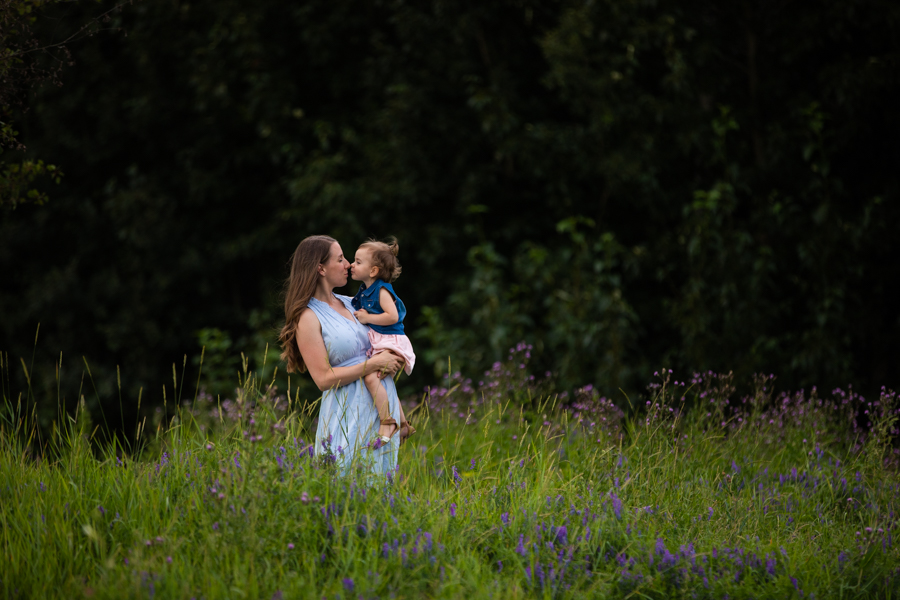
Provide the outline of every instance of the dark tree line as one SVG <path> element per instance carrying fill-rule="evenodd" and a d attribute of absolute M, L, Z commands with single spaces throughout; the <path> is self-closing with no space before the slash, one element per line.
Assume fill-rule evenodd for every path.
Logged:
<path fill-rule="evenodd" d="M 149 403 L 162 401 L 160 390 L 183 355 L 199 353 L 199 338 L 238 350 L 272 340 L 281 315 L 278 297 L 287 259 L 302 236 L 329 232 L 350 255 L 366 236 L 398 236 L 404 271 L 396 286 L 410 311 L 406 323 L 423 363 L 408 390 L 428 382 L 448 361 L 474 375 L 520 339 L 534 343 L 537 366 L 556 372 L 561 387 L 592 383 L 606 391 L 639 391 L 656 368 L 776 373 L 789 386 L 854 384 L 865 389 L 898 384 L 900 326 L 897 168 L 900 163 L 900 6 L 893 2 L 836 0 L 818 3 L 674 1 L 324 2 L 167 1 L 137 3 L 112 17 L 128 36 L 93 36 L 78 43 L 60 88 L 46 88 L 34 97 L 20 127 L 30 155 L 57 164 L 68 174 L 46 204 L 4 211 L 0 225 L 0 346 L 13 357 L 30 356 L 35 325 L 41 321 L 40 359 L 50 365 L 61 350 L 78 385 L 81 354 L 91 359 L 102 398 L 113 402 L 116 364 L 131 398 L 142 385 Z M 48 6 L 38 32 L 89 16 L 85 2 Z"/>

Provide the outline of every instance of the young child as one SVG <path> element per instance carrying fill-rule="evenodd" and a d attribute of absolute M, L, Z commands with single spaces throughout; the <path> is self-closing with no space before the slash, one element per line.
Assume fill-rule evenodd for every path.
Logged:
<path fill-rule="evenodd" d="M 405 370 L 409 375 L 414 367 L 415 357 L 412 346 L 404 331 L 403 320 L 406 314 L 405 306 L 394 291 L 391 283 L 400 275 L 401 269 L 397 256 L 400 248 L 395 239 L 391 239 L 389 244 L 372 240 L 363 243 L 356 252 L 354 261 L 350 267 L 351 278 L 362 283 L 351 304 L 357 310 L 354 314 L 360 323 L 368 325 L 368 334 L 372 347 L 370 356 L 383 351 L 394 352 L 406 361 Z M 392 436 L 400 431 L 401 442 L 415 431 L 406 420 L 401 406 L 401 422 L 399 427 L 390 414 L 387 392 L 381 384 L 380 374 L 376 372 L 365 376 L 364 382 L 372 397 L 380 418 L 379 437 L 382 444 L 389 443 Z"/>

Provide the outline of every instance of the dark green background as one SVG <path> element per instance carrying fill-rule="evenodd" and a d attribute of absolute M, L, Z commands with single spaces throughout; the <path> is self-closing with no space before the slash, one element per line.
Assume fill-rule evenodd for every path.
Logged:
<path fill-rule="evenodd" d="M 128 5 L 113 21 L 128 32 L 98 34 L 70 46 L 76 63 L 63 72 L 63 87 L 40 89 L 20 127 L 30 154 L 63 167 L 66 175 L 46 206 L 23 206 L 0 215 L 0 349 L 8 351 L 15 373 L 20 355 L 30 362 L 36 324 L 42 323 L 36 363 L 38 400 L 56 403 L 53 362 L 63 355 L 63 396 L 73 402 L 87 356 L 103 403 L 117 404 L 115 369 L 120 364 L 126 406 L 143 387 L 145 405 L 158 404 L 187 353 L 190 394 L 197 375 L 191 360 L 207 343 L 209 386 L 226 395 L 241 350 L 257 359 L 284 319 L 278 297 L 289 257 L 303 236 L 333 234 L 349 255 L 367 237 L 398 236 L 404 273 L 394 286 L 409 309 L 407 328 L 421 361 L 406 391 L 431 383 L 448 362 L 474 376 L 521 339 L 534 343 L 535 371 L 553 370 L 559 390 L 590 383 L 607 393 L 640 391 L 658 367 L 670 366 L 680 380 L 694 370 L 776 373 L 783 387 L 843 385 L 871 391 L 900 384 L 900 251 L 897 243 L 900 118 L 900 3 L 886 1 L 760 2 L 657 1 L 504 1 L 482 2 L 165 0 Z M 41 36 L 59 35 L 98 11 L 94 2 L 51 6 L 36 26 Z"/>

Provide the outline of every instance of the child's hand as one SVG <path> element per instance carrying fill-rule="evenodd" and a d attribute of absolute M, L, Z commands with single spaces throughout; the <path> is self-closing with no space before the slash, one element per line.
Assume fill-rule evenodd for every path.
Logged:
<path fill-rule="evenodd" d="M 369 313 L 365 309 L 361 309 L 353 314 L 361 324 L 367 324 L 369 321 Z"/>

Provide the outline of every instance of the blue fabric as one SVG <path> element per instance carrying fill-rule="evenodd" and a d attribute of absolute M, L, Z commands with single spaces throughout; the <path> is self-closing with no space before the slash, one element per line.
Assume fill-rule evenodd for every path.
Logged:
<path fill-rule="evenodd" d="M 398 313 L 398 322 L 392 325 L 384 326 L 368 324 L 373 330 L 384 335 L 405 335 L 403 321 L 407 312 L 403 303 L 395 293 L 391 284 L 378 279 L 368 289 L 365 284 L 361 284 L 360 289 L 352 300 L 352 306 L 357 310 L 364 309 L 371 314 L 384 314 L 379 299 L 381 288 L 386 289 L 394 299 Z"/>
<path fill-rule="evenodd" d="M 399 447 L 399 435 L 393 435 L 390 443 L 376 450 L 370 449 L 366 446 L 376 438 L 380 422 L 373 400 L 363 380 L 359 379 L 346 385 L 324 392 L 321 398 L 316 436 L 316 454 L 333 454 L 342 471 L 346 473 L 353 464 L 368 464 L 373 473 L 386 475 L 396 467 Z M 308 306 L 318 318 L 330 365 L 334 368 L 359 364 L 367 360 L 366 353 L 371 347 L 367 327 L 356 320 L 350 321 L 324 302 L 311 297 Z M 387 391 L 391 416 L 400 423 L 400 405 L 393 378 L 387 377 L 380 381 Z M 351 297 L 335 295 L 353 315 Z"/>

